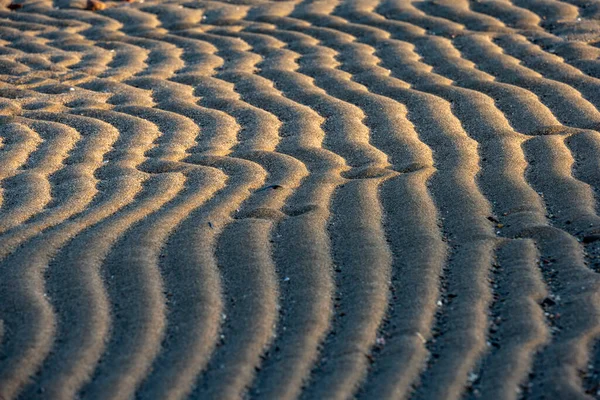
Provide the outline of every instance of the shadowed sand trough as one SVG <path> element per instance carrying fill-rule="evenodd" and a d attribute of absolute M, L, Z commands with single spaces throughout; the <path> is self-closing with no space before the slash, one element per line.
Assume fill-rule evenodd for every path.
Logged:
<path fill-rule="evenodd" d="M 87 11 L 85 1 L 22 0 L 0 11 L 0 399 L 437 399 L 591 399 L 600 397 L 600 222 L 597 210 L 600 178 L 600 2 L 593 0 L 350 0 L 346 1 L 184 0 L 97 3 Z"/>

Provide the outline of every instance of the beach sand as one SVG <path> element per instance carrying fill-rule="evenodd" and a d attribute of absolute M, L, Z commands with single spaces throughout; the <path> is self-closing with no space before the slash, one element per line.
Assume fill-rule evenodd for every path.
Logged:
<path fill-rule="evenodd" d="M 600 399 L 600 73 L 600 0 L 477 0 L 133 1 L 17 0 L 0 4 L 0 399 L 480 399 Z"/>

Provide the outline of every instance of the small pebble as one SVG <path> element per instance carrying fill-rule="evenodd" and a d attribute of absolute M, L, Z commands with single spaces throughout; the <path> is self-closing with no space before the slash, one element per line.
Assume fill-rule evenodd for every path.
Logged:
<path fill-rule="evenodd" d="M 106 4 L 98 0 L 88 0 L 86 6 L 86 10 L 95 11 L 97 11 L 106 9 Z"/>
<path fill-rule="evenodd" d="M 477 374 L 475 373 L 470 373 L 468 376 L 468 380 L 470 383 L 474 383 L 479 378 Z"/>

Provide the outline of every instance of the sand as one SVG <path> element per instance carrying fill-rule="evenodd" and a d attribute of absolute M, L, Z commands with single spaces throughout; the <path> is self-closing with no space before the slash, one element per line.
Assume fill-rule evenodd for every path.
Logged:
<path fill-rule="evenodd" d="M 0 10 L 0 399 L 480 399 L 600 399 L 600 1 L 594 0 L 293 0 L 168 1 L 2 0 Z"/>

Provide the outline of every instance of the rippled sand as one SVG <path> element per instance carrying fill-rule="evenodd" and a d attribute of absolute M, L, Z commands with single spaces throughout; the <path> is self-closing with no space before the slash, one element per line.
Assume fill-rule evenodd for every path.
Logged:
<path fill-rule="evenodd" d="M 600 0 L 434 0 L 265 1 L 261 0 L 107 2 L 86 7 L 86 1 L 16 0 L 0 9 L 0 399 L 415 399 L 589 399 L 600 396 L 600 223 L 597 209 L 600 172 Z"/>

